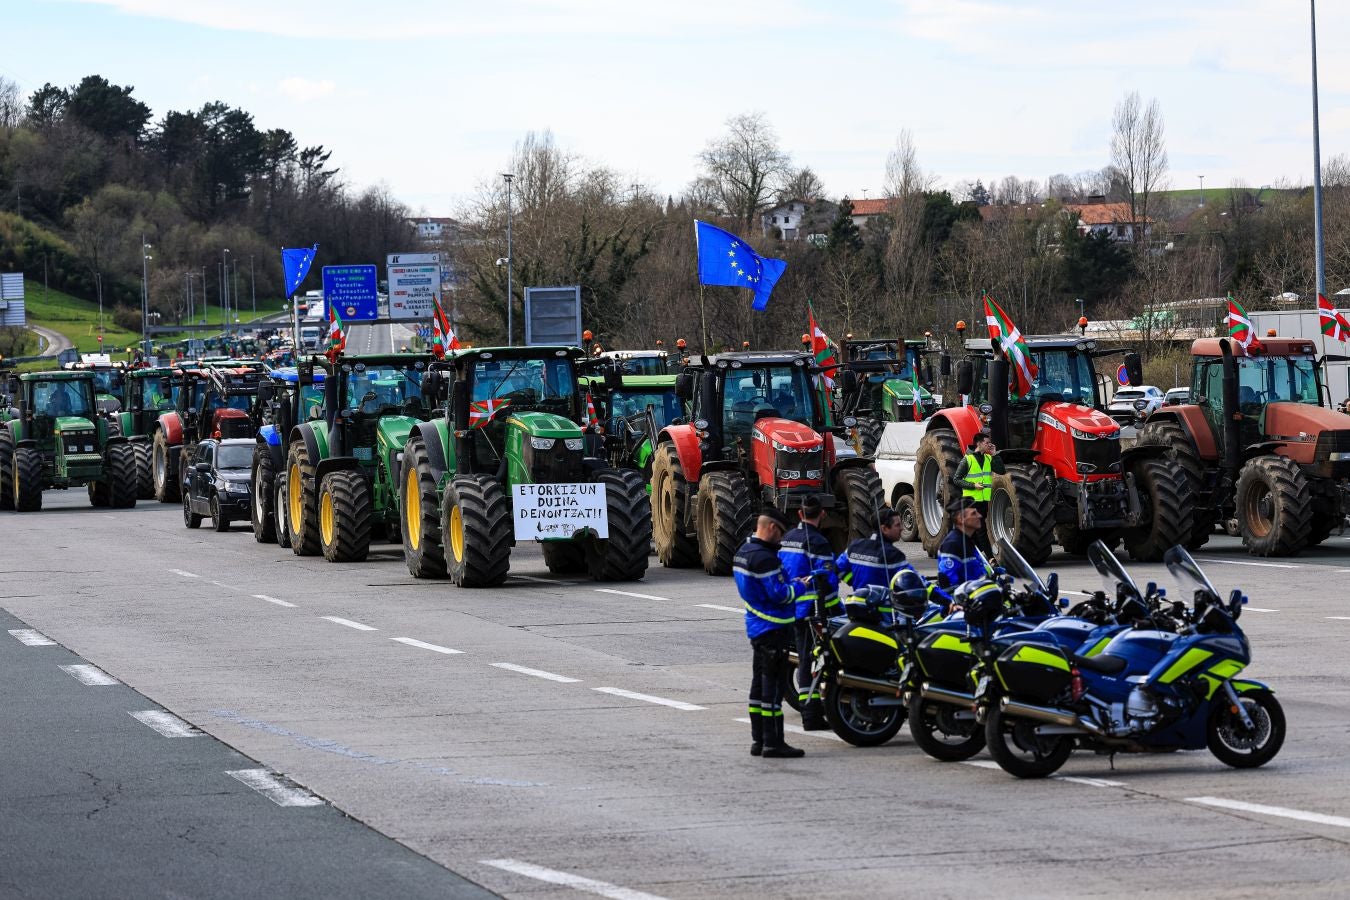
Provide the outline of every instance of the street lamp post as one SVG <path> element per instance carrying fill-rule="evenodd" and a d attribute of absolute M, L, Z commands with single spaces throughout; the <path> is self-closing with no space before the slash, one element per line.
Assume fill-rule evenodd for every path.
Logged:
<path fill-rule="evenodd" d="M 508 219 L 507 238 L 508 242 L 507 255 L 507 295 L 508 337 L 507 346 L 513 346 L 513 297 L 512 278 L 513 270 L 512 247 L 512 183 L 515 176 L 509 173 L 503 173 L 502 176 L 506 183 L 507 189 L 507 205 Z"/>
<path fill-rule="evenodd" d="M 224 248 L 222 255 L 222 293 L 221 297 L 222 319 L 222 327 L 224 336 L 228 339 L 230 298 L 229 294 L 229 248 Z"/>
<path fill-rule="evenodd" d="M 1199 180 L 1200 194 L 1199 206 L 1204 208 L 1205 202 L 1205 198 L 1203 190 L 1203 183 L 1205 176 L 1203 175 L 1198 175 Z"/>
<path fill-rule="evenodd" d="M 250 284 L 251 300 L 253 317 L 256 319 L 256 285 L 254 267 L 254 258 L 251 253 L 249 257 L 250 263 L 249 271 L 250 273 Z"/>
<path fill-rule="evenodd" d="M 1320 135 L 1318 103 L 1315 0 L 1310 0 L 1311 39 L 1313 144 L 1313 163 L 1315 263 L 1316 292 L 1320 296 L 1325 294 L 1325 264 L 1321 178 L 1320 165 Z"/>
<path fill-rule="evenodd" d="M 143 269 L 142 282 L 142 335 L 143 353 L 147 358 L 150 354 L 151 344 L 148 333 L 149 308 L 148 303 L 148 263 L 152 258 L 147 251 L 153 248 L 147 243 L 143 233 L 141 242 L 142 250 L 142 265 Z"/>

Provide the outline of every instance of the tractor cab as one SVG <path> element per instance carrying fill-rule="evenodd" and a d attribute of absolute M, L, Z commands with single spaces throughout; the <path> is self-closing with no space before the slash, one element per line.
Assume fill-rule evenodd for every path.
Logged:
<path fill-rule="evenodd" d="M 620 374 L 656 376 L 674 374 L 671 366 L 669 354 L 662 350 L 615 350 L 601 352 L 598 358 L 613 363 Z"/>
<path fill-rule="evenodd" d="M 198 437 L 220 439 L 253 437 L 253 412 L 260 385 L 266 374 L 251 366 L 227 368 L 208 368 L 206 380 L 193 386 L 197 399 L 195 406 L 195 420 L 200 430 Z"/>
<path fill-rule="evenodd" d="M 20 417 L 27 427 L 27 435 L 39 442 L 48 461 L 65 454 L 97 453 L 96 440 L 96 383 L 90 370 L 72 370 L 60 373 L 37 373 L 21 376 Z"/>
<path fill-rule="evenodd" d="M 872 419 L 880 423 L 895 421 L 920 421 L 932 415 L 937 406 L 933 393 L 935 375 L 930 357 L 939 354 L 939 350 L 930 349 L 926 340 L 904 340 L 888 338 L 858 340 L 846 339 L 841 346 L 845 368 L 857 373 L 859 385 L 851 403 L 845 398 L 844 413 Z"/>

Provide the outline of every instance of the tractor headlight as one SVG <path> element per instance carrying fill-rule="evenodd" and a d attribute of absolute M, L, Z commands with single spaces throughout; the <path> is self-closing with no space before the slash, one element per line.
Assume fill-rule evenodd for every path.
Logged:
<path fill-rule="evenodd" d="M 801 470 L 777 469 L 777 477 L 782 480 L 801 480 Z"/>
<path fill-rule="evenodd" d="M 569 439 L 565 439 L 565 446 L 567 450 L 577 451 L 583 449 L 584 441 L 582 438 L 573 438 Z"/>
<path fill-rule="evenodd" d="M 1332 462 L 1350 461 L 1350 452 L 1333 452 L 1328 454 L 1328 460 Z"/>
<path fill-rule="evenodd" d="M 823 473 L 821 469 L 806 470 L 806 478 L 809 480 L 818 480 L 823 477 Z"/>
<path fill-rule="evenodd" d="M 530 437 L 531 447 L 537 450 L 547 450 L 552 449 L 557 439 L 552 438 L 536 437 Z"/>
<path fill-rule="evenodd" d="M 1087 441 L 1097 440 L 1099 435 L 1083 431 L 1077 428 L 1071 427 L 1070 430 L 1074 438 Z"/>

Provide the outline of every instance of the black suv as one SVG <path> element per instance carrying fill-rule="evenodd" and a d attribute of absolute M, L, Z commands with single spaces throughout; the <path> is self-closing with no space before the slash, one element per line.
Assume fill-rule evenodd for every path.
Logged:
<path fill-rule="evenodd" d="M 256 441 L 251 438 L 206 439 L 196 445 L 190 466 L 184 467 L 182 489 L 184 521 L 187 528 L 198 528 L 204 516 L 212 518 L 214 531 L 222 532 L 228 530 L 231 517 L 248 521 L 250 510 L 250 468 Z"/>

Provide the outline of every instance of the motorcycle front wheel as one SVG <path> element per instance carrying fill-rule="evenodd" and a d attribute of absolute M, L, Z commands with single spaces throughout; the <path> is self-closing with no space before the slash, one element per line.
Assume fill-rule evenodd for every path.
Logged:
<path fill-rule="evenodd" d="M 876 746 L 886 743 L 895 736 L 903 725 L 906 717 L 905 707 L 901 705 L 873 706 L 867 701 L 877 695 L 829 682 L 826 686 L 823 699 L 825 716 L 835 734 L 853 746 L 864 747 Z"/>
<path fill-rule="evenodd" d="M 1285 738 L 1286 724 L 1281 705 L 1269 691 L 1253 691 L 1240 695 L 1239 699 L 1251 723 L 1250 729 L 1243 723 L 1240 715 L 1236 715 L 1224 697 L 1218 694 L 1206 726 L 1208 746 L 1213 755 L 1226 765 L 1237 768 L 1256 768 L 1270 761 L 1279 751 Z"/>
<path fill-rule="evenodd" d="M 1019 778 L 1043 778 L 1052 774 L 1064 765 L 1073 751 L 1073 739 L 1065 735 L 1042 736 L 1034 733 L 1038 723 L 1030 720 L 1005 716 L 1001 708 L 996 703 L 988 710 L 984 733 L 991 757 L 1008 773 Z"/>

